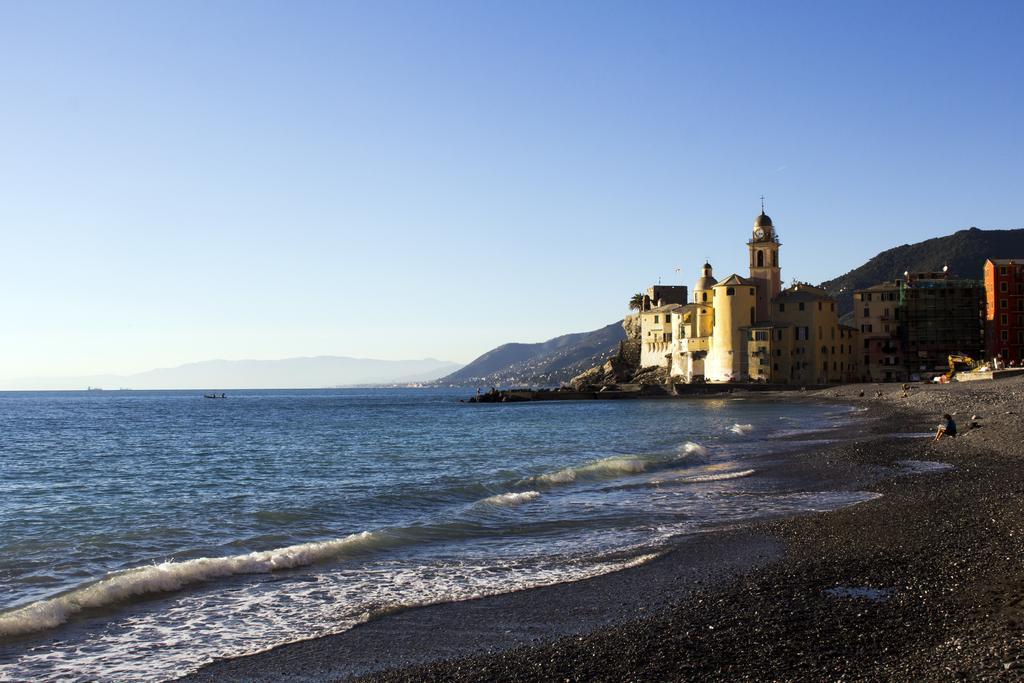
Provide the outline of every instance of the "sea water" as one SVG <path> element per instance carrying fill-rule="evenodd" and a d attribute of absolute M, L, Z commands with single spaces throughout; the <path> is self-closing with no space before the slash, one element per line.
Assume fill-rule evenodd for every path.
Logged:
<path fill-rule="evenodd" d="M 599 575 L 651 559 L 678 537 L 749 519 L 850 505 L 872 496 L 864 492 L 800 490 L 758 468 L 776 451 L 771 437 L 835 427 L 844 417 L 840 408 L 737 400 L 590 401 L 507 404 L 460 404 L 465 390 L 231 391 L 225 400 L 205 400 L 201 393 L 139 391 L 2 393 L 0 402 L 0 680 L 165 680 L 190 672 L 215 658 L 247 654 L 291 641 L 337 632 L 402 607 L 475 597 Z"/>

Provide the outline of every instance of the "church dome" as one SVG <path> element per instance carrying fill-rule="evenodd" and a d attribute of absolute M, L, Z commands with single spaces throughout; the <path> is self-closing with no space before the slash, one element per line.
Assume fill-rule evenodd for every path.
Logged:
<path fill-rule="evenodd" d="M 773 227 L 772 221 L 770 217 L 762 210 L 761 214 L 755 219 L 754 226 L 755 228 L 760 227 L 765 228 L 769 227 Z"/>
<path fill-rule="evenodd" d="M 698 279 L 695 286 L 695 291 L 708 290 L 717 284 L 717 280 L 713 277 L 709 276 L 705 276 Z"/>

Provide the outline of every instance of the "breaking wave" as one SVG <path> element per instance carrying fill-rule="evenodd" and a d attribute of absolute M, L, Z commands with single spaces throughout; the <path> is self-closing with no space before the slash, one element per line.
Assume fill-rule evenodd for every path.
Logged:
<path fill-rule="evenodd" d="M 743 424 L 735 423 L 730 429 L 730 431 L 736 434 L 744 434 L 748 433 L 753 430 L 753 424 Z"/>
<path fill-rule="evenodd" d="M 708 450 L 699 443 L 687 442 L 680 446 L 675 454 L 669 454 L 658 457 L 618 456 L 607 457 L 578 466 L 565 468 L 516 482 L 517 485 L 530 484 L 549 486 L 569 484 L 579 481 L 589 481 L 614 478 L 625 475 L 639 474 L 672 466 L 685 459 L 706 457 Z"/>
<path fill-rule="evenodd" d="M 101 608 L 125 601 L 137 596 L 176 591 L 187 585 L 232 575 L 266 573 L 303 566 L 335 558 L 349 551 L 371 549 L 384 545 L 388 541 L 370 532 L 360 532 L 343 538 L 295 545 L 240 555 L 164 562 L 111 573 L 98 581 L 75 588 L 63 594 L 0 613 L 0 636 L 16 636 L 52 628 L 64 623 L 74 615 L 88 609 Z"/>
<path fill-rule="evenodd" d="M 688 455 L 694 455 L 703 457 L 707 455 L 707 449 L 703 446 L 694 442 L 687 442 L 679 448 L 681 453 Z"/>
<path fill-rule="evenodd" d="M 575 467 L 566 468 L 530 478 L 526 481 L 548 485 L 555 485 L 572 483 L 581 479 L 586 480 L 611 478 L 625 474 L 638 474 L 646 471 L 655 461 L 629 456 L 613 456 Z"/>
<path fill-rule="evenodd" d="M 479 505 L 489 505 L 502 507 L 515 506 L 537 499 L 541 494 L 536 491 L 528 491 L 524 492 L 512 492 L 491 496 L 482 500 L 477 503 Z"/>

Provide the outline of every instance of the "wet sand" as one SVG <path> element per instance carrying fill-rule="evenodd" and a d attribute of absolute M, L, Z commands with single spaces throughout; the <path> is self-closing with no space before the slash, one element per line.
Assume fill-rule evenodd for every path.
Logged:
<path fill-rule="evenodd" d="M 187 680 L 268 680 L 331 681 L 366 676 L 374 680 L 635 680 L 680 679 L 815 680 L 1024 678 L 1024 429 L 1024 378 L 991 382 L 917 387 L 904 399 L 897 385 L 850 385 L 827 391 L 779 394 L 778 400 L 848 402 L 868 409 L 855 418 L 850 441 L 815 447 L 777 461 L 776 468 L 791 467 L 842 488 L 876 491 L 878 499 L 837 511 L 762 522 L 685 538 L 675 550 L 653 562 L 594 579 L 470 601 L 412 609 L 374 619 L 345 633 L 283 646 L 260 654 L 212 663 Z M 894 435 L 933 430 L 943 412 L 954 413 L 962 436 L 936 444 Z M 937 472 L 905 461 L 942 462 L 955 468 Z M 980 428 L 967 429 L 976 413 Z"/>

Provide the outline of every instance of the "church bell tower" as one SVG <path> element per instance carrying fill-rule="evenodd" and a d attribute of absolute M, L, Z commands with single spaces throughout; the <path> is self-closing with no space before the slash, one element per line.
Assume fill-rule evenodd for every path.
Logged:
<path fill-rule="evenodd" d="M 762 197 L 762 210 L 754 221 L 752 238 L 748 242 L 750 261 L 750 279 L 758 283 L 756 310 L 757 321 L 766 321 L 770 319 L 770 304 L 781 291 L 781 273 L 779 265 L 779 250 L 780 244 L 771 219 L 764 211 L 764 203 Z"/>

